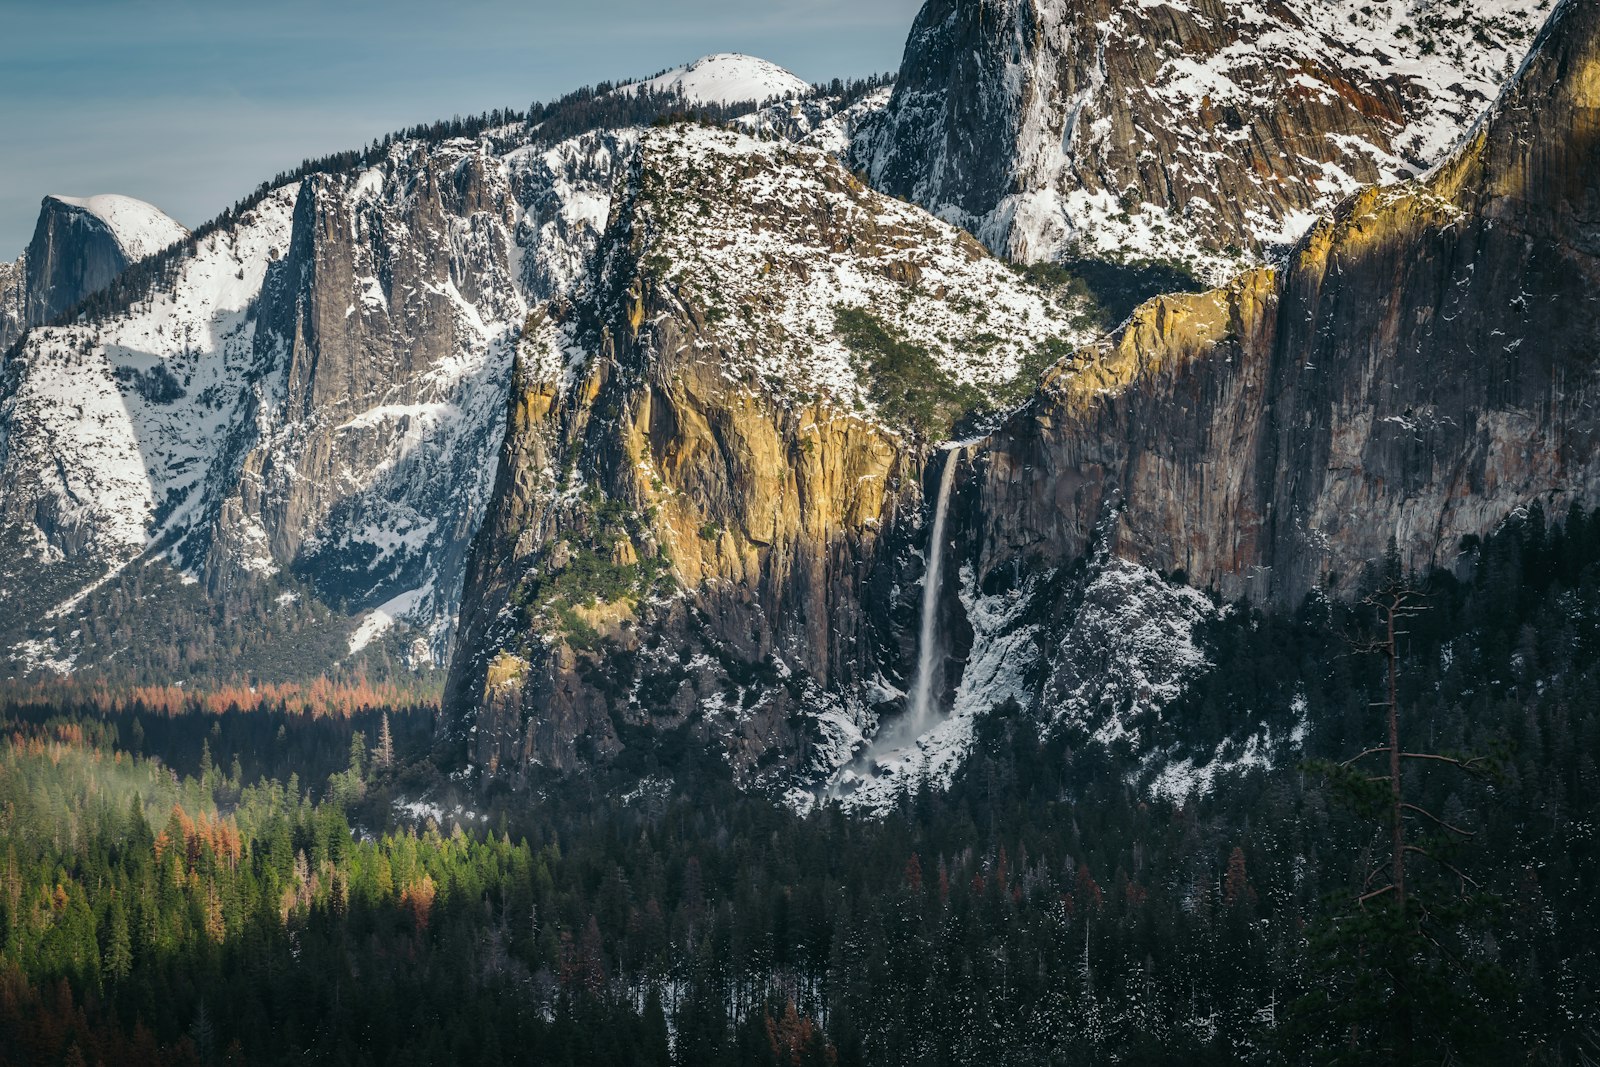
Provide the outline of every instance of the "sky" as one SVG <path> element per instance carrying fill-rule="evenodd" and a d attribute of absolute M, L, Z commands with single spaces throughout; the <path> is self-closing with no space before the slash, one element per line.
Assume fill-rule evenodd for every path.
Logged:
<path fill-rule="evenodd" d="M 375 136 L 417 123 L 550 99 L 587 83 L 650 75 L 712 52 L 737 51 L 763 56 L 812 81 L 896 69 L 920 0 L 467 0 L 255 0 L 0 0 L 0 259 L 13 259 L 29 242 L 43 195 L 119 193 L 149 201 L 192 228 L 301 159 L 368 144 Z"/>

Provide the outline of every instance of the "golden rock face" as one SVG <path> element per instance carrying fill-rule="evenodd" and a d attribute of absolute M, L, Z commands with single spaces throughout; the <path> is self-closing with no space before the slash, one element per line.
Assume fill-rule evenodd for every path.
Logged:
<path fill-rule="evenodd" d="M 685 733 L 747 780 L 786 773 L 806 758 L 806 714 L 821 700 L 862 716 L 861 685 L 901 652 L 891 623 L 897 585 L 914 588 L 917 575 L 897 576 L 920 517 L 928 427 L 901 421 L 911 404 L 887 407 L 873 367 L 839 332 L 838 307 L 861 309 L 851 322 L 914 389 L 919 358 L 945 379 L 945 409 L 993 394 L 1086 331 L 1066 318 L 1084 299 L 1030 280 L 993 259 L 969 237 L 916 209 L 870 192 L 830 157 L 701 128 L 653 131 L 641 147 L 641 165 L 615 205 L 594 290 L 587 302 L 530 316 L 520 342 L 495 503 L 481 533 L 465 597 L 462 646 L 449 682 L 453 701 L 476 710 L 471 759 L 477 766 L 570 768 L 620 755 L 642 733 Z M 507 656 L 527 665 L 511 687 L 498 666 Z"/>
<path fill-rule="evenodd" d="M 527 632 L 501 634 L 519 650 L 496 652 L 475 686 L 479 708 L 476 763 L 507 769 L 531 762 L 565 768 L 619 751 L 628 725 L 670 728 L 694 721 L 702 704 L 726 691 L 721 670 L 695 660 L 714 656 L 709 644 L 745 663 L 781 659 L 793 673 L 826 684 L 848 683 L 859 663 L 850 646 L 861 640 L 860 582 L 877 549 L 884 516 L 899 504 L 894 487 L 919 463 L 903 438 L 875 424 L 817 403 L 788 407 L 723 375 L 716 354 L 701 347 L 693 317 L 651 318 L 657 322 L 647 342 L 619 345 L 614 372 L 585 375 L 565 394 L 540 382 L 517 381 L 502 475 L 504 483 L 490 532 L 561 580 L 581 555 L 602 549 L 580 531 L 595 518 L 571 488 L 578 476 L 628 512 L 628 535 L 603 545 L 604 564 L 621 575 L 658 560 L 665 580 L 653 590 L 617 586 L 580 603 L 535 605 Z M 673 690 L 638 704 L 593 683 L 594 672 L 614 672 L 617 653 L 647 656 L 646 641 L 668 645 L 667 670 L 683 669 Z M 797 698 L 781 687 L 743 718 L 730 755 L 736 766 L 753 763 L 772 745 L 800 748 L 788 734 Z M 485 601 L 514 595 L 517 565 L 502 557 L 485 578 Z M 579 472 L 564 482 L 557 457 L 574 454 Z"/>

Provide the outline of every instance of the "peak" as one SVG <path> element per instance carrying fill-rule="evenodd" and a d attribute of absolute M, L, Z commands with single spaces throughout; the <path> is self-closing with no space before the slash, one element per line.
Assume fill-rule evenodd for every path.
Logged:
<path fill-rule="evenodd" d="M 101 194 L 83 197 L 52 194 L 44 198 L 43 209 L 53 202 L 85 213 L 100 221 L 115 238 L 130 263 L 155 253 L 187 236 L 189 230 L 153 205 L 131 197 L 115 194 Z"/>
<path fill-rule="evenodd" d="M 811 87 L 805 80 L 770 61 L 738 53 L 718 53 L 702 57 L 685 66 L 672 69 L 640 84 L 656 91 L 680 90 L 688 101 L 695 104 L 730 104 L 745 101 L 765 102 L 772 99 L 809 94 Z"/>

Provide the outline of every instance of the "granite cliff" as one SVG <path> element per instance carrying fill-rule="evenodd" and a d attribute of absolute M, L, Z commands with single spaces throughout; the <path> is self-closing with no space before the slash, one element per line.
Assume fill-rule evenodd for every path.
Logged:
<path fill-rule="evenodd" d="M 961 418 L 999 417 L 1002 396 L 1025 396 L 1038 370 L 1086 334 L 1071 323 L 1079 300 L 1028 283 L 960 231 L 869 190 L 824 152 L 690 125 L 649 132 L 617 198 L 586 298 L 536 309 L 521 340 L 495 500 L 474 550 L 448 698 L 457 716 L 450 730 L 474 771 L 518 782 L 534 766 L 563 770 L 624 760 L 647 769 L 666 746 L 726 765 L 744 785 L 824 778 L 851 754 L 902 685 L 903 633 L 918 568 L 905 528 L 919 526 L 926 450 Z"/>
<path fill-rule="evenodd" d="M 763 232 L 760 210 L 743 216 L 715 191 L 742 187 L 748 161 L 728 180 L 704 147 L 681 164 L 657 141 L 614 210 L 589 306 L 553 308 L 525 337 L 495 505 L 477 546 L 451 691 L 454 737 L 475 773 L 520 779 L 527 769 L 613 764 L 647 774 L 708 750 L 744 784 L 768 787 L 802 806 L 830 793 L 852 806 L 882 807 L 914 780 L 948 780 L 971 750 L 984 716 L 1017 714 L 1098 743 L 1154 753 L 1163 744 L 1159 713 L 1208 662 L 1199 630 L 1240 598 L 1272 611 L 1296 607 L 1306 595 L 1353 596 L 1392 549 L 1407 568 L 1448 567 L 1509 514 L 1537 502 L 1552 512 L 1595 497 L 1596 279 L 1596 76 L 1600 18 L 1590 5 L 1560 4 L 1515 81 L 1453 154 L 1430 174 L 1355 194 L 1300 240 L 1280 266 L 1252 269 L 1209 293 L 1160 297 L 1140 307 L 1123 328 L 1055 363 L 1025 405 L 965 424 L 963 444 L 940 457 L 929 448 L 956 427 L 909 433 L 872 402 L 876 364 L 837 378 L 814 350 L 795 362 L 794 338 L 830 339 L 794 307 L 816 270 L 784 271 L 783 257 L 736 235 Z M 956 463 L 933 691 L 942 717 L 916 737 L 902 736 L 927 544 L 933 469 Z M 849 259 L 871 244 L 820 194 L 788 248 L 795 262 Z M 650 185 L 706 189 L 691 232 L 729 257 L 711 271 L 651 218 Z M 917 293 L 957 302 L 972 289 L 889 263 L 888 275 L 910 288 L 893 328 L 912 331 L 929 313 Z M 1299 734 L 1294 722 L 1263 719 L 1255 733 L 1219 743 L 1267 760 Z M 783 279 L 769 295 L 743 281 L 722 312 L 721 284 L 740 277 Z M 853 408 L 860 425 L 802 442 Z M 748 324 L 731 345 L 708 333 L 721 320 Z M 958 360 L 976 338 L 965 338 L 939 359 Z M 592 597 L 580 581 L 613 581 Z"/>
<path fill-rule="evenodd" d="M 1566 3 L 1554 15 L 1517 80 L 1453 156 L 1424 179 L 1363 191 L 1303 238 L 1280 268 L 1254 271 L 1209 294 L 1160 298 L 1141 308 L 1119 337 L 1079 353 L 1051 373 L 1038 399 L 989 444 L 982 491 L 982 573 L 1023 560 L 1058 562 L 1082 554 L 1101 527 L 1116 552 L 1233 597 L 1291 606 L 1313 588 L 1351 589 L 1393 543 L 1405 567 L 1449 566 L 1459 551 L 1514 509 L 1539 502 L 1556 512 L 1600 487 L 1594 406 L 1600 329 L 1596 300 L 1600 142 L 1596 138 L 1600 42 L 1593 5 Z"/>
<path fill-rule="evenodd" d="M 998 253 L 1023 262 L 1067 256 L 1173 257 L 1213 277 L 1295 241 L 1317 216 L 1363 185 L 1415 176 L 1442 158 L 1494 97 L 1551 7 L 1549 0 L 1447 0 L 1423 4 L 1372 4 L 1331 0 L 1138 2 L 1103 0 L 928 0 L 913 25 L 893 97 L 879 123 L 864 132 L 853 156 L 875 184 L 969 228 Z"/>
<path fill-rule="evenodd" d="M 914 780 L 948 781 L 997 712 L 1122 744 L 1209 663 L 1198 629 L 1240 597 L 1271 610 L 1354 591 L 1391 546 L 1405 566 L 1447 565 L 1517 507 L 1592 498 L 1595 239 L 1593 11 L 1561 3 L 1517 79 L 1475 126 L 1542 3 L 1429 7 L 1407 34 L 1395 15 L 1340 3 L 1080 5 L 928 2 L 893 91 L 810 92 L 772 66 L 725 55 L 520 120 L 398 139 L 270 185 L 176 247 L 144 260 L 69 322 L 35 323 L 9 351 L 0 382 L 0 635 L 15 674 L 117 670 L 136 678 L 236 671 L 265 678 L 450 664 L 440 749 L 449 768 L 482 786 L 603 765 L 636 776 L 702 765 L 803 806 L 827 795 L 875 808 Z M 1213 291 L 1152 299 L 1115 330 L 1074 274 L 1006 259 L 1178 256 L 1203 273 L 1255 262 Z M 95 284 L 97 255 L 32 250 L 0 277 L 10 320 L 26 327 L 42 294 Z M 905 726 L 915 671 L 926 683 L 937 721 Z M 922 632 L 923 581 L 937 552 L 947 578 L 931 589 L 932 637 Z M 948 537 L 930 545 L 930 520 L 947 484 Z M 713 122 L 665 121 L 693 94 Z M 77 221 L 43 224 L 61 250 Z"/>
<path fill-rule="evenodd" d="M 485 116 L 468 131 L 442 123 L 282 175 L 175 247 L 130 238 L 156 229 L 97 224 L 132 219 L 125 198 L 47 199 L 34 245 L 0 277 L 8 321 L 31 329 L 10 350 L 0 382 L 0 580 L 0 640 L 14 673 L 113 671 L 119 677 L 313 677 L 329 671 L 440 666 L 449 658 L 468 548 L 494 484 L 513 347 L 531 308 L 585 286 L 618 174 L 633 156 L 641 127 L 662 114 L 696 107 L 718 120 L 741 116 L 773 135 L 838 139 L 842 101 L 750 57 L 715 56 L 642 87 L 574 94 L 526 118 Z M 58 316 L 111 278 L 120 278 L 63 323 Z M 761 105 L 805 88 L 804 99 Z"/>

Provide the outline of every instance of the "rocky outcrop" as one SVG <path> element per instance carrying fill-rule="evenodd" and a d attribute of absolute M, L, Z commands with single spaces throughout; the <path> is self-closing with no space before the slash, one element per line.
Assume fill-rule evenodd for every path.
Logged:
<path fill-rule="evenodd" d="M 1026 261 L 1070 255 L 1177 256 L 1213 273 L 1295 240 L 1317 216 L 1362 184 L 1416 176 L 1443 156 L 1495 95 L 1550 7 L 1550 0 L 1523 0 L 1486 9 L 1464 0 L 1418 5 L 1355 6 L 1323 0 L 1295 0 L 1259 5 L 1220 0 L 1127 3 L 1111 0 L 928 0 L 912 28 L 895 92 L 881 123 L 866 133 L 855 157 L 875 184 L 965 226 L 1000 254 Z"/>
<path fill-rule="evenodd" d="M 1077 558 L 1101 535 L 1118 554 L 1232 596 L 1290 605 L 1317 586 L 1350 591 L 1394 544 L 1405 566 L 1444 565 L 1514 509 L 1538 501 L 1556 510 L 1599 493 L 1600 304 L 1595 298 L 1600 261 L 1600 15 L 1591 3 L 1561 3 L 1518 79 L 1455 156 L 1427 179 L 1361 193 L 1304 238 L 1280 271 L 1256 271 L 1211 294 L 1159 299 L 1141 308 L 1122 335 L 1057 367 L 1037 401 L 993 439 L 982 464 L 978 569 L 984 581 Z"/>
<path fill-rule="evenodd" d="M 62 646 L 54 661 L 71 659 L 72 618 L 49 613 L 94 581 L 137 560 L 171 565 L 194 579 L 227 616 L 270 616 L 275 598 L 309 595 L 348 616 L 349 641 L 327 642 L 293 669 L 315 674 L 358 652 L 392 626 L 410 625 L 426 639 L 420 660 L 442 663 L 448 655 L 466 552 L 492 486 L 511 351 L 529 301 L 571 287 L 603 224 L 613 165 L 629 134 L 594 133 L 555 146 L 468 140 L 398 143 L 374 167 L 318 174 L 273 190 L 161 263 L 146 295 L 90 322 L 34 329 L 15 352 L 0 393 L 0 520 L 10 532 L 0 580 L 35 572 L 22 624 Z M 82 666 L 114 649 L 82 649 Z"/>
<path fill-rule="evenodd" d="M 630 744 L 646 752 L 673 734 L 709 756 L 721 755 L 744 780 L 759 768 L 792 770 L 808 749 L 802 734 L 824 693 L 852 689 L 876 662 L 867 579 L 897 495 L 916 492 L 912 457 L 868 423 L 813 405 L 785 408 L 727 378 L 690 317 L 653 294 L 641 306 L 655 323 L 646 342 L 615 337 L 581 380 L 561 392 L 526 362 L 519 375 L 496 508 L 482 538 L 463 616 L 466 631 L 452 689 L 474 730 L 469 760 L 487 773 L 518 780 L 531 764 L 562 770 L 616 759 Z"/>
<path fill-rule="evenodd" d="M 609 213 L 614 181 L 634 160 L 639 131 L 607 126 L 683 105 L 667 94 L 625 105 L 576 94 L 568 109 L 544 109 L 539 125 L 510 124 L 472 138 L 405 140 L 262 192 L 150 264 L 134 284 L 77 323 L 35 328 L 7 360 L 0 389 L 0 593 L 13 598 L 0 638 L 17 670 L 52 664 L 127 664 L 185 635 L 164 625 L 90 638 L 84 595 L 104 580 L 139 585 L 138 569 L 171 572 L 158 583 L 200 603 L 184 608 L 260 634 L 260 658 L 284 675 L 353 668 L 387 645 L 388 661 L 445 663 L 452 645 L 466 554 L 494 483 L 513 348 L 530 309 L 554 298 L 580 299 Z M 815 94 L 754 119 L 769 136 L 804 137 L 843 129 L 839 103 Z M 126 253 L 140 234 L 152 249 L 166 243 L 154 221 L 119 198 L 98 197 L 59 206 L 106 220 Z M 314 642 L 276 620 L 288 607 L 324 618 Z M 752 67 L 734 57 L 697 68 L 697 77 Z M 571 132 L 559 142 L 544 135 L 545 127 Z"/>
<path fill-rule="evenodd" d="M 365 607 L 404 599 L 390 610 L 437 630 L 437 655 L 444 656 L 465 552 L 493 479 L 495 438 L 512 338 L 525 308 L 512 265 L 520 207 L 503 164 L 477 146 L 451 145 L 396 154 L 383 166 L 360 174 L 311 176 L 299 187 L 288 244 L 263 285 L 253 344 L 257 366 L 271 367 L 256 409 L 257 433 L 242 444 L 230 492 L 213 519 L 204 573 L 213 595 L 224 596 L 244 572 L 285 565 L 303 578 L 326 600 Z"/>
<path fill-rule="evenodd" d="M 1251 269 L 1216 291 L 1148 302 L 1119 333 L 1056 363 L 1031 402 L 942 462 L 956 463 L 949 587 L 938 594 L 940 721 L 915 739 L 884 729 L 903 708 L 922 568 L 925 446 L 867 367 L 822 358 L 828 325 L 803 293 L 851 293 L 853 282 L 820 271 L 873 245 L 907 250 L 911 261 L 880 267 L 913 293 L 937 293 L 968 317 L 943 320 L 930 304 L 894 317 L 894 327 L 938 337 L 975 320 L 974 287 L 939 276 L 915 249 L 938 242 L 885 221 L 886 199 L 853 221 L 848 175 L 821 181 L 843 200 L 791 194 L 808 160 L 751 166 L 752 155 L 650 144 L 608 231 L 606 265 L 588 303 L 554 309 L 525 336 L 496 503 L 476 549 L 461 650 L 452 673 L 453 737 L 477 773 L 518 782 L 532 767 L 661 767 L 668 752 L 710 753 L 744 785 L 776 787 L 802 807 L 827 788 L 853 808 L 884 808 L 913 780 L 949 781 L 992 713 L 1020 713 L 1110 747 L 1163 743 L 1162 710 L 1208 662 L 1196 630 L 1220 611 L 1201 591 L 1288 606 L 1316 587 L 1350 592 L 1393 543 L 1406 565 L 1450 564 L 1463 542 L 1534 499 L 1556 508 L 1598 484 L 1589 417 L 1595 332 L 1586 113 L 1575 46 L 1592 14 L 1566 5 L 1518 83 L 1464 149 L 1435 175 L 1361 193 L 1304 238 L 1283 267 Z M 800 459 L 806 424 L 827 425 L 854 411 L 864 427 L 813 444 L 820 469 Z M 651 189 L 684 190 L 685 238 L 658 219 Z M 881 471 L 899 482 L 870 505 L 834 489 Z M 801 238 L 768 243 L 768 214 Z M 978 350 L 979 335 L 956 335 L 951 358 Z M 1009 301 L 999 286 L 977 301 L 987 311 Z M 902 298 L 889 292 L 865 305 L 892 309 Z M 818 502 L 810 520 L 787 500 Z"/>
<path fill-rule="evenodd" d="M 1023 382 L 1031 362 L 1074 336 L 1059 296 L 1024 282 L 957 230 L 866 189 L 826 154 L 695 126 L 651 131 L 615 207 L 590 297 L 537 312 L 522 336 L 495 499 L 474 551 L 448 696 L 464 759 L 481 774 L 517 783 L 534 767 L 568 770 L 597 763 L 713 761 L 747 784 L 823 779 L 849 756 L 903 679 L 912 653 L 902 636 L 918 565 L 908 550 L 920 526 L 926 435 L 972 394 L 994 397 Z M 906 400 L 938 382 L 945 393 Z"/>

